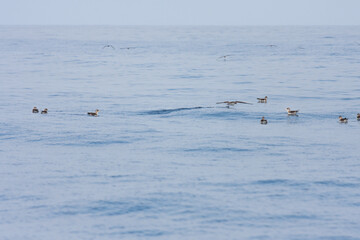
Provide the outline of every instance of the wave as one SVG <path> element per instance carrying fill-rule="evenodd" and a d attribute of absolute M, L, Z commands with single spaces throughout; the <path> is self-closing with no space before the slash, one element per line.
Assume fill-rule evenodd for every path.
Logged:
<path fill-rule="evenodd" d="M 269 179 L 265 180 L 259 180 L 252 183 L 255 185 L 281 185 L 286 184 L 286 185 L 290 183 L 292 181 L 285 179 Z"/>
<path fill-rule="evenodd" d="M 194 148 L 186 149 L 182 150 L 185 152 L 245 152 L 254 151 L 251 149 L 243 148 L 225 147 L 202 147 L 198 148 Z"/>
<path fill-rule="evenodd" d="M 305 186 L 310 187 L 311 185 L 320 186 L 336 187 L 351 188 L 358 188 L 360 185 L 359 183 L 349 182 L 335 181 L 331 180 L 315 181 L 297 181 L 286 179 L 266 179 L 264 180 L 258 180 L 251 183 L 253 185 L 277 185 L 294 186 L 292 187 L 299 186 Z"/>
<path fill-rule="evenodd" d="M 131 213 L 147 211 L 153 209 L 153 205 L 139 202 L 113 201 L 98 201 L 86 206 L 74 205 L 68 205 L 62 206 L 59 210 L 55 212 L 55 215 L 75 215 L 92 214 L 96 214 L 102 216 L 111 216 L 131 214 Z"/>
<path fill-rule="evenodd" d="M 71 146 L 75 147 L 79 147 L 83 146 L 88 147 L 103 146 L 107 145 L 120 144 L 128 144 L 132 142 L 133 141 L 121 140 L 101 140 L 93 141 L 95 140 L 86 141 L 88 140 L 85 140 L 81 141 L 61 141 L 47 142 L 46 145 L 53 146 L 67 146 L 71 147 Z M 29 142 L 37 142 L 46 141 L 43 139 L 38 139 L 34 140 L 29 140 Z"/>

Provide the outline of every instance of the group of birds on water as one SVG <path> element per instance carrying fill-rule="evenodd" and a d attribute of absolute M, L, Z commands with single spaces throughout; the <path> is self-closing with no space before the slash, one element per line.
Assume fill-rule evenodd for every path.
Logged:
<path fill-rule="evenodd" d="M 253 104 L 251 103 L 250 103 L 242 101 L 226 101 L 222 102 L 218 102 L 215 104 L 226 104 L 226 107 L 229 108 L 239 103 L 244 104 Z M 299 116 L 297 115 L 299 111 L 300 110 L 291 110 L 288 106 L 286 109 L 288 115 L 291 116 Z M 87 115 L 95 117 L 99 116 L 98 114 L 100 110 L 96 108 L 95 112 L 87 112 Z M 263 98 L 257 98 L 259 104 L 260 103 L 267 103 L 267 101 L 268 97 L 266 96 Z M 348 122 L 348 118 L 345 118 L 341 116 L 339 116 L 339 122 L 342 123 L 346 123 Z M 268 123 L 268 120 L 263 116 L 260 121 L 260 123 L 265 125 L 266 124 Z M 39 109 L 36 107 L 34 107 L 32 111 L 32 113 L 39 113 Z M 46 114 L 48 113 L 48 109 L 46 108 L 40 112 L 42 113 L 40 114 Z M 360 121 L 360 113 L 357 113 L 357 120 Z"/>
<path fill-rule="evenodd" d="M 239 103 L 244 104 L 252 104 L 247 102 L 241 101 L 225 101 L 223 102 L 217 102 L 217 104 L 227 104 L 226 108 L 230 108 L 230 106 L 233 106 Z M 291 110 L 288 106 L 286 109 L 288 115 L 293 116 L 297 116 L 299 110 Z M 97 117 L 100 110 L 96 109 L 95 112 L 88 112 L 87 115 Z M 263 98 L 257 98 L 259 104 L 260 103 L 267 103 L 267 101 L 268 97 L 266 96 Z M 341 116 L 339 116 L 339 122 L 342 123 L 347 123 L 349 118 L 345 118 Z M 103 46 L 103 49 L 108 48 L 115 50 L 114 46 L 110 44 L 108 44 Z M 266 124 L 269 122 L 265 119 L 264 115 L 259 122 L 262 124 Z M 223 60 L 226 61 L 228 57 L 233 56 L 231 55 L 225 55 L 218 58 Z M 40 114 L 46 114 L 48 113 L 48 109 L 46 108 L 40 112 L 42 113 Z M 39 110 L 35 106 L 32 111 L 34 113 L 39 113 Z M 119 48 L 122 49 L 135 49 L 135 47 L 125 47 L 123 48 Z M 360 121 L 360 113 L 357 113 L 357 120 Z M 277 47 L 276 45 L 270 44 L 269 47 Z M 360 45 L 359 43 L 356 44 Z"/>
<path fill-rule="evenodd" d="M 220 102 L 216 103 L 219 104 L 223 103 L 227 104 L 227 107 L 233 106 L 238 103 L 247 104 L 251 104 L 251 103 L 240 101 L 225 101 L 224 102 Z M 291 110 L 288 106 L 286 109 L 288 115 L 293 116 L 299 116 L 297 115 L 299 111 L 300 110 Z M 257 98 L 258 102 L 261 103 L 267 103 L 267 96 L 263 97 L 265 98 Z M 339 116 L 339 122 L 342 123 L 346 123 L 348 122 L 348 118 L 345 118 L 341 116 Z M 261 124 L 267 124 L 268 122 L 265 118 L 264 116 L 263 116 L 260 121 Z M 360 113 L 357 113 L 357 120 L 360 121 Z"/>
<path fill-rule="evenodd" d="M 230 108 L 230 106 L 234 106 L 234 105 L 239 103 L 244 104 L 252 104 L 247 102 L 241 101 L 225 101 L 223 102 L 219 102 L 216 104 L 220 104 L 224 103 L 227 104 L 227 108 Z M 288 107 L 286 108 L 288 115 L 292 115 L 297 116 L 297 112 L 298 114 L 299 110 L 292 110 Z M 266 96 L 263 98 L 257 98 L 259 104 L 260 103 L 267 103 L 267 101 L 268 97 Z M 265 118 L 264 116 L 263 116 L 260 121 L 261 124 L 267 124 L 268 122 Z M 360 114 L 358 114 L 358 120 L 360 120 Z"/>
<path fill-rule="evenodd" d="M 240 101 L 225 101 L 223 102 L 219 102 L 216 104 L 220 104 L 224 103 L 227 104 L 227 108 L 230 108 L 230 106 L 233 106 L 238 103 L 247 104 L 251 104 L 251 103 Z M 291 110 L 288 106 L 286 109 L 288 115 L 291 116 L 299 116 L 297 115 L 299 111 L 300 110 Z M 260 103 L 267 103 L 267 101 L 268 97 L 266 96 L 263 98 L 257 98 L 259 104 Z M 341 116 L 339 116 L 339 122 L 342 123 L 346 123 L 348 122 L 348 118 L 345 118 Z M 265 118 L 264 116 L 263 116 L 260 121 L 261 124 L 267 124 L 268 122 Z M 357 113 L 357 120 L 360 121 L 360 113 Z"/>
<path fill-rule="evenodd" d="M 39 109 L 36 107 L 34 107 L 32 111 L 32 113 L 39 113 Z M 42 113 L 40 114 L 47 114 L 48 113 L 48 109 L 46 108 L 40 112 Z"/>
<path fill-rule="evenodd" d="M 96 109 L 95 112 L 90 112 L 86 113 L 90 116 L 94 116 L 96 117 L 98 116 L 98 112 L 101 110 Z M 39 113 L 39 109 L 36 107 L 35 106 L 32 110 L 32 113 Z M 40 112 L 42 113 L 40 114 L 46 114 L 48 113 L 48 109 L 46 108 Z"/>

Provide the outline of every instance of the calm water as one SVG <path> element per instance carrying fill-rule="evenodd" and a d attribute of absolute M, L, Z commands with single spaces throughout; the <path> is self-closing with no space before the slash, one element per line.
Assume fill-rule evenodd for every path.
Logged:
<path fill-rule="evenodd" d="M 360 239 L 360 121 L 356 121 L 356 113 L 360 112 L 360 27 L 63 27 L 1 27 L 0 32 L 0 172 L 0 239 L 75 239 L 252 239 L 301 240 L 314 239 L 349 240 Z M 247 101 L 254 105 L 239 105 L 229 108 L 215 103 L 227 100 Z M 50 109 L 47 115 L 30 113 L 34 106 Z M 287 117 L 285 107 L 300 109 L 299 116 Z M 99 117 L 88 117 L 86 113 L 100 108 Z M 349 118 L 349 124 L 340 124 L 337 119 L 339 115 Z M 267 105 L 258 103 L 255 98 L 269 96 Z M 259 125 L 261 116 L 268 118 L 269 125 Z M 226 61 L 218 58 L 230 54 Z M 111 43 L 115 48 L 102 48 Z"/>

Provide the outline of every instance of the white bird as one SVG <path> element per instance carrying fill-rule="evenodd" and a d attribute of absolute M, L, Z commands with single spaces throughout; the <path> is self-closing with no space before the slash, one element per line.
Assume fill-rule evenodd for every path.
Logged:
<path fill-rule="evenodd" d="M 288 107 L 286 108 L 288 115 L 298 115 L 296 114 L 300 111 L 298 110 L 292 110 Z"/>

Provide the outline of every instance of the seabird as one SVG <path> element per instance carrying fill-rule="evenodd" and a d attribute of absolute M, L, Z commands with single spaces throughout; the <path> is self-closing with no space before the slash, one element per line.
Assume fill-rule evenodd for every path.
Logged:
<path fill-rule="evenodd" d="M 292 110 L 288 107 L 286 108 L 288 115 L 298 115 L 296 114 L 300 111 L 298 110 Z"/>
<path fill-rule="evenodd" d="M 339 122 L 342 123 L 347 123 L 348 121 L 348 119 L 346 118 L 341 117 L 343 116 L 339 116 Z"/>
<path fill-rule="evenodd" d="M 230 55 L 225 55 L 218 58 L 219 59 L 224 59 L 222 60 L 226 61 L 226 59 L 228 56 L 232 56 Z"/>
<path fill-rule="evenodd" d="M 40 112 L 42 113 L 40 114 L 47 114 L 48 113 L 48 109 L 46 108 Z"/>
<path fill-rule="evenodd" d="M 357 113 L 357 120 L 360 121 L 360 113 Z"/>
<path fill-rule="evenodd" d="M 110 48 L 110 47 L 115 50 L 114 46 L 112 45 L 106 45 L 102 48 L 104 49 L 105 48 Z"/>
<path fill-rule="evenodd" d="M 266 119 L 263 117 L 262 118 L 260 122 L 262 124 L 267 124 L 268 123 Z"/>
<path fill-rule="evenodd" d="M 121 49 L 127 49 L 125 50 L 135 49 L 137 47 L 124 47 L 122 48 L 118 48 Z"/>
<path fill-rule="evenodd" d="M 88 112 L 87 114 L 90 116 L 98 116 L 98 114 L 99 110 L 97 108 L 95 112 Z"/>
<path fill-rule="evenodd" d="M 265 96 L 264 98 L 257 98 L 258 102 L 261 103 L 267 103 L 267 98 L 269 97 Z"/>
<path fill-rule="evenodd" d="M 37 107 L 35 107 L 32 109 L 32 113 L 39 113 L 39 109 L 38 111 Z"/>
<path fill-rule="evenodd" d="M 247 104 L 252 104 L 247 102 L 241 101 L 225 101 L 223 102 L 218 102 L 215 104 L 220 104 L 224 103 L 227 104 L 227 108 L 230 108 L 228 107 L 233 106 L 238 103 Z"/>

